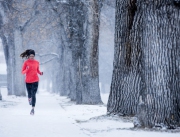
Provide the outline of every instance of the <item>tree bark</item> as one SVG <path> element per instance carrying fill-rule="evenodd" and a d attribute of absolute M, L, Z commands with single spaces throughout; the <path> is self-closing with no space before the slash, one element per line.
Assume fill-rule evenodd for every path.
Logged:
<path fill-rule="evenodd" d="M 180 34 L 180 29 L 178 25 L 180 24 L 180 6 L 175 2 L 171 0 L 146 1 L 136 0 L 124 1 L 116 0 L 116 17 L 115 48 L 114 67 L 110 94 L 108 104 L 108 112 L 123 115 L 136 115 L 137 119 L 134 126 L 145 127 L 160 127 L 175 128 L 180 125 L 180 95 L 179 76 L 180 78 L 179 69 L 179 46 L 180 42 L 179 38 Z"/>
<path fill-rule="evenodd" d="M 134 42 L 133 39 L 134 31 L 133 33 L 132 28 L 134 21 L 136 9 L 136 1 L 134 0 L 117 0 L 116 3 L 116 12 L 115 33 L 115 47 L 114 52 L 115 50 L 113 69 L 113 73 L 111 86 L 109 98 L 107 108 L 108 113 L 111 113 L 121 115 L 131 116 L 136 114 L 137 108 L 138 99 L 140 88 L 140 83 L 141 79 L 138 72 L 139 72 L 139 62 L 140 54 L 137 43 Z"/>
<path fill-rule="evenodd" d="M 143 2 L 139 0 L 137 4 L 138 6 L 139 14 L 142 18 L 140 23 L 142 27 L 141 36 L 142 36 L 140 44 L 142 51 L 142 59 L 141 63 L 142 69 L 141 73 L 142 81 L 142 91 L 140 98 L 140 104 L 139 102 L 137 117 L 139 121 L 139 126 L 144 127 L 160 127 L 175 128 L 180 125 L 180 88 L 179 81 L 180 77 L 179 66 L 179 55 L 180 51 L 179 49 L 180 39 L 179 41 L 180 33 L 180 26 L 179 28 L 180 20 L 180 7 L 176 5 L 170 0 L 161 0 L 155 1 Z M 135 24 L 135 28 L 139 25 Z"/>
<path fill-rule="evenodd" d="M 20 60 L 19 55 L 20 55 L 20 51 L 22 48 L 22 42 L 21 38 L 22 38 L 20 30 L 15 26 L 17 25 L 15 20 L 14 11 L 12 8 L 12 6 L 13 2 L 9 0 L 9 1 L 4 2 L 0 2 L 1 10 L 2 26 L 0 34 L 0 36 L 2 40 L 4 51 L 6 61 L 7 69 L 7 81 L 8 95 L 16 95 L 20 96 L 20 95 L 24 96 L 25 94 L 24 79 L 21 73 L 22 60 Z"/>
<path fill-rule="evenodd" d="M 70 72 L 74 73 L 72 79 L 73 82 L 75 82 L 75 99 L 78 105 L 79 104 L 95 104 L 102 103 L 100 96 L 98 72 L 98 50 L 99 28 L 100 2 L 96 0 L 91 1 L 88 3 L 87 1 L 83 2 L 79 0 L 78 1 L 70 0 L 69 3 L 70 4 L 69 11 L 69 29 L 70 47 L 72 50 L 72 61 L 74 70 Z M 71 95 L 73 95 L 74 91 L 70 91 Z"/>

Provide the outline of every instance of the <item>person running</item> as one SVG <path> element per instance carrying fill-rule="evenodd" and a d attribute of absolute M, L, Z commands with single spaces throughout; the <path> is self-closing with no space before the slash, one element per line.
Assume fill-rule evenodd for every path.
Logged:
<path fill-rule="evenodd" d="M 35 106 L 36 102 L 36 91 L 37 93 L 39 79 L 38 74 L 43 75 L 43 71 L 42 73 L 39 69 L 39 63 L 38 61 L 34 59 L 35 55 L 35 51 L 31 49 L 29 49 L 25 51 L 20 55 L 20 57 L 28 59 L 24 62 L 24 63 L 22 67 L 22 69 L 21 73 L 26 75 L 25 81 L 28 94 L 28 97 L 29 105 L 32 105 L 32 110 L 30 112 L 31 115 L 34 115 L 35 112 L 34 111 Z"/>

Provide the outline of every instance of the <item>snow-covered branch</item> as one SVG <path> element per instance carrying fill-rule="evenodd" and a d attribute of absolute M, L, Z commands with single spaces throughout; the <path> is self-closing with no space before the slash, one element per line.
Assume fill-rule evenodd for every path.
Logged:
<path fill-rule="evenodd" d="M 36 56 L 42 57 L 47 56 L 51 56 L 49 55 L 57 56 L 54 58 L 59 58 L 59 55 L 56 53 L 52 53 L 42 54 L 38 54 L 37 52 Z"/>
<path fill-rule="evenodd" d="M 57 58 L 58 57 L 54 57 L 54 58 L 48 60 L 44 62 L 41 62 L 40 65 L 42 65 L 52 61 L 53 60 Z"/>

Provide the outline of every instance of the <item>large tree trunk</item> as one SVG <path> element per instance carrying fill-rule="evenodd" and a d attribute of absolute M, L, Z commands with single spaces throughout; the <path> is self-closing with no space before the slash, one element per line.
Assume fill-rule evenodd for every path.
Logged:
<path fill-rule="evenodd" d="M 0 34 L 2 41 L 4 49 L 4 51 L 7 67 L 7 81 L 8 95 L 20 95 L 24 96 L 25 94 L 24 79 L 22 75 L 21 76 L 21 71 L 22 61 L 19 57 L 22 47 L 22 38 L 20 30 L 16 27 L 17 23 L 16 25 L 14 10 L 12 7 L 13 2 L 9 0 L 9 1 L 4 2 L 0 2 L 1 9 L 0 7 L 1 12 L 2 22 L 2 26 Z"/>
<path fill-rule="evenodd" d="M 117 114 L 128 115 L 136 115 L 138 121 L 135 122 L 135 126 L 146 127 L 162 127 L 175 128 L 176 126 L 180 126 L 180 90 L 179 81 L 180 77 L 179 70 L 179 46 L 180 42 L 179 38 L 180 34 L 180 29 L 178 25 L 180 24 L 180 13 L 179 4 L 171 0 L 160 0 L 156 1 L 154 0 L 150 1 L 134 0 L 125 1 L 116 0 L 116 22 L 115 47 L 114 68 L 110 95 L 108 103 L 108 112 Z"/>
<path fill-rule="evenodd" d="M 83 103 L 94 104 L 102 103 L 100 95 L 99 82 L 99 69 L 98 64 L 99 48 L 98 44 L 99 36 L 100 15 L 100 9 L 102 5 L 100 4 L 102 4 L 100 0 L 93 0 L 88 4 L 90 5 L 88 8 L 87 13 L 88 17 L 85 23 L 86 28 L 84 30 L 84 34 L 86 34 L 86 38 L 87 37 L 85 41 L 86 50 L 84 53 L 85 57 L 83 58 L 86 63 L 82 63 L 83 67 L 82 68 L 82 79 L 84 83 L 84 86 L 82 86 L 88 90 L 82 89 L 82 97 L 83 95 L 82 101 Z"/>
<path fill-rule="evenodd" d="M 14 69 L 14 94 L 18 96 L 24 96 L 26 95 L 25 88 L 25 83 L 24 85 L 25 81 L 24 77 L 21 73 L 21 72 L 23 61 L 20 57 L 21 52 L 22 54 L 23 45 L 22 41 L 23 37 L 22 38 L 21 31 L 19 29 L 15 29 L 17 30 L 14 30 L 14 41 L 15 45 L 14 52 L 14 62 L 15 60 Z"/>
<path fill-rule="evenodd" d="M 179 81 L 180 77 L 179 64 L 180 60 L 179 56 L 180 50 L 179 51 L 180 39 L 179 41 L 180 33 L 180 7 L 174 3 L 170 0 L 163 0 L 151 1 L 147 3 L 143 2 L 139 0 L 137 4 L 138 6 L 138 16 L 142 16 L 141 22 L 142 30 L 140 36 L 142 36 L 140 44 L 142 52 L 142 60 L 141 62 L 142 70 L 141 74 L 142 78 L 142 91 L 138 108 L 137 118 L 138 118 L 140 125 L 138 126 L 147 127 L 153 127 L 157 126 L 162 127 L 175 128 L 176 126 L 180 126 L 180 86 Z M 134 28 L 135 28 L 140 24 L 135 24 Z"/>
<path fill-rule="evenodd" d="M 76 99 L 77 104 L 95 104 L 102 103 L 101 100 L 100 96 L 98 72 L 98 50 L 99 28 L 100 2 L 97 0 L 93 0 L 89 2 L 89 5 L 86 0 L 85 2 L 71 0 L 70 3 L 69 16 L 70 22 L 69 26 L 70 32 L 70 46 L 72 49 L 72 54 L 74 71 L 71 71 L 75 73 L 72 81 L 75 81 L 76 93 Z"/>
<path fill-rule="evenodd" d="M 135 0 L 117 0 L 116 3 L 116 12 L 115 33 L 115 43 L 114 56 L 113 73 L 111 87 L 108 103 L 107 108 L 108 113 L 110 113 L 122 115 L 134 115 L 136 114 L 138 99 L 140 88 L 140 81 L 141 81 L 140 77 L 138 73 L 139 69 L 139 61 L 140 55 L 138 47 L 136 43 L 134 43 L 131 35 L 133 35 L 132 31 L 132 27 L 134 22 L 134 18 L 136 9 Z"/>

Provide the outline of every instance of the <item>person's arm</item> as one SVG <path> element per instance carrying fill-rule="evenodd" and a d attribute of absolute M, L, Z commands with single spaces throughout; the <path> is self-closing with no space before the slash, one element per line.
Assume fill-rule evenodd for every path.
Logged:
<path fill-rule="evenodd" d="M 22 69 L 21 73 L 24 74 L 28 71 L 29 67 L 25 64 L 27 63 L 24 63 Z"/>
<path fill-rule="evenodd" d="M 43 75 L 43 72 L 40 72 L 39 67 L 39 62 L 38 65 L 37 70 L 38 74 Z"/>

